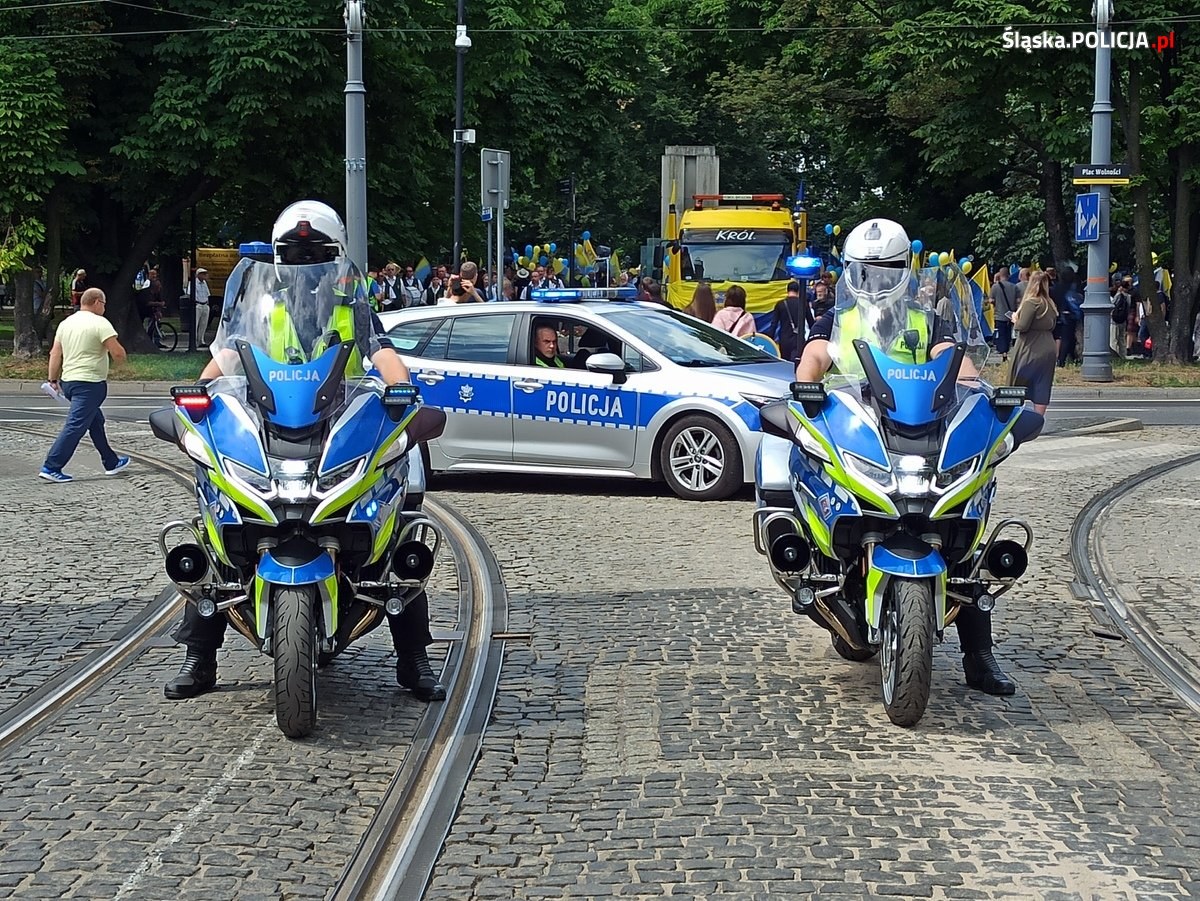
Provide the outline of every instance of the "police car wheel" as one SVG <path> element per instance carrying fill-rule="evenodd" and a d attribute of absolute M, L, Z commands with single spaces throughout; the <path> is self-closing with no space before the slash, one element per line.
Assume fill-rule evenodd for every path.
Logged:
<path fill-rule="evenodd" d="M 693 500 L 710 500 L 726 498 L 735 493 L 742 485 L 742 463 L 739 445 L 730 430 L 711 417 L 699 414 L 684 417 L 672 424 L 661 443 L 659 460 L 663 478 L 674 493 L 681 498 Z"/>

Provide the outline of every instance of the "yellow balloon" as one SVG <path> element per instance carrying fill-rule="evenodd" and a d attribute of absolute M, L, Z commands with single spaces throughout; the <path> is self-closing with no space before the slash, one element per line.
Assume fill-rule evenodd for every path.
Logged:
<path fill-rule="evenodd" d="M 838 273 L 835 271 L 831 271 L 827 274 L 829 274 L 832 282 L 836 283 L 838 279 Z"/>
<path fill-rule="evenodd" d="M 1152 265 L 1157 266 L 1159 258 L 1157 252 L 1152 252 Z"/>
<path fill-rule="evenodd" d="M 833 233 L 835 236 L 840 235 L 841 229 L 840 225 L 833 225 Z"/>
<path fill-rule="evenodd" d="M 973 268 L 972 262 L 968 261 L 962 265 L 962 271 L 964 275 L 969 275 Z"/>
<path fill-rule="evenodd" d="M 542 249 L 546 254 L 550 254 L 551 252 L 549 243 L 543 245 Z"/>
<path fill-rule="evenodd" d="M 938 261 L 939 265 L 944 266 L 948 265 L 951 260 L 951 255 L 947 252 L 942 252 L 939 254 Z"/>
<path fill-rule="evenodd" d="M 1117 272 L 1118 265 L 1115 261 L 1110 264 L 1109 270 L 1110 274 Z"/>

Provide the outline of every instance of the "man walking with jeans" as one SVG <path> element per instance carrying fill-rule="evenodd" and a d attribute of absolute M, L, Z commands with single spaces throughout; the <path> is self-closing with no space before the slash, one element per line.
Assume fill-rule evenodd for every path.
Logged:
<path fill-rule="evenodd" d="M 114 475 L 129 465 L 130 457 L 117 455 L 108 443 L 101 406 L 107 395 L 109 355 L 120 365 L 126 360 L 126 353 L 116 336 L 115 328 L 103 315 L 106 304 L 105 293 L 97 288 L 90 288 L 82 293 L 79 310 L 63 321 L 57 330 L 49 361 L 48 382 L 70 401 L 71 406 L 62 430 L 46 458 L 38 477 L 51 482 L 70 482 L 73 478 L 62 471 L 73 455 L 83 435 L 87 432 L 100 455 L 106 474 Z"/>

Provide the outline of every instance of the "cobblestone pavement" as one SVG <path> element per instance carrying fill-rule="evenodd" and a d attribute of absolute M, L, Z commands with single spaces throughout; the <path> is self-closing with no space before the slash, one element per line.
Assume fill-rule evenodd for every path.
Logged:
<path fill-rule="evenodd" d="M 815 625 L 794 615 L 752 547 L 748 500 L 688 505 L 648 485 L 504 478 L 445 478 L 436 486 L 487 538 L 501 563 L 510 595 L 509 629 L 533 636 L 510 644 L 485 745 L 427 894 L 431 898 L 916 896 L 921 897 L 1170 898 L 1200 894 L 1192 873 L 1200 838 L 1200 725 L 1123 644 L 1096 637 L 1087 607 L 1070 596 L 1069 529 L 1074 515 L 1091 497 L 1137 469 L 1198 449 L 1194 430 L 1151 430 L 1115 438 L 1048 438 L 1029 445 L 1005 466 L 997 515 L 1024 515 L 1039 535 L 1031 573 L 997 610 L 998 654 L 1022 686 L 1016 698 L 993 699 L 965 690 L 953 636 L 937 653 L 931 708 L 916 730 L 890 727 L 879 703 L 877 665 L 844 663 Z M 387 640 L 377 633 L 323 675 L 321 732 L 311 740 L 291 743 L 277 733 L 267 698 L 268 663 L 234 636 L 222 654 L 222 691 L 186 704 L 164 701 L 160 688 L 179 660 L 175 648 L 155 648 L 37 737 L 0 760 L 0 896 L 99 898 L 321 897 L 338 875 L 405 749 L 421 707 L 392 683 Z M 103 584 L 79 591 L 74 615 L 115 631 Z M 31 497 L 36 462 L 16 450 L 4 466 L 15 497 Z M 450 625 L 455 575 L 444 559 L 435 577 L 434 619 Z M 82 518 L 62 511 L 42 526 L 47 535 Z M 152 532 L 165 516 L 148 506 L 147 522 L 125 528 Z M 128 431 L 129 446 L 155 450 L 143 431 Z M 4 649 L 27 640 L 14 631 Z"/>
<path fill-rule="evenodd" d="M 1200 585 L 1195 561 L 1200 560 L 1200 464 L 1192 464 L 1147 482 L 1128 494 L 1103 514 L 1097 525 L 1097 546 L 1112 580 L 1131 614 L 1139 618 L 1195 677 L 1200 679 L 1200 622 L 1198 618 L 1197 593 Z"/>
<path fill-rule="evenodd" d="M 996 515 L 1025 515 L 1038 535 L 1032 570 L 997 610 L 998 654 L 1022 687 L 1014 699 L 989 698 L 965 689 L 954 637 L 937 651 L 931 707 L 918 728 L 908 731 L 889 725 L 878 700 L 878 665 L 844 663 L 813 623 L 794 616 L 752 547 L 747 501 L 687 505 L 640 485 L 584 484 L 566 499 L 549 482 L 515 482 L 536 494 L 493 494 L 489 480 L 444 479 L 443 491 L 485 533 L 504 568 L 510 593 L 510 628 L 532 632 L 531 643 L 509 645 L 494 716 L 481 758 L 430 886 L 429 898 L 917 896 L 936 898 L 1169 898 L 1200 893 L 1194 874 L 1200 838 L 1200 724 L 1123 644 L 1096 637 L 1088 609 L 1070 595 L 1069 529 L 1078 509 L 1117 478 L 1196 449 L 1194 431 L 1163 430 L 1109 438 L 1048 438 L 1028 446 L 1006 465 Z"/>
<path fill-rule="evenodd" d="M 405 752 L 424 706 L 395 685 L 393 654 L 385 626 L 349 650 L 320 676 L 320 731 L 307 741 L 289 741 L 278 732 L 269 700 L 270 663 L 231 631 L 221 656 L 220 691 L 186 703 L 164 700 L 161 685 L 178 667 L 180 652 L 174 645 L 154 647 L 38 735 L 0 758 L 0 894 L 31 898 L 322 898 L 340 874 Z M 187 509 L 185 490 L 167 477 L 136 472 L 102 483 L 44 487 L 33 477 L 41 460 L 5 437 L 5 524 L 41 509 L 37 529 L 44 539 L 71 528 L 93 530 L 92 518 L 62 504 L 63 499 L 94 503 L 92 491 L 137 513 L 97 521 L 105 546 L 121 548 L 122 556 L 110 565 L 109 552 L 64 550 L 55 542 L 49 554 L 30 537 L 20 548 L 35 559 L 26 576 L 61 580 L 71 596 L 48 601 L 31 590 L 29 597 L 45 614 L 55 602 L 65 609 L 30 633 L 14 628 L 5 638 L 4 658 L 23 661 L 29 688 L 53 673 L 42 668 L 44 653 L 52 669 L 70 648 L 53 631 L 69 628 L 105 639 L 120 628 L 110 596 L 126 585 L 124 569 L 137 571 L 137 589 L 154 593 L 164 584 L 148 538 L 167 517 Z M 453 626 L 458 584 L 452 561 L 443 553 L 431 585 L 431 609 L 437 624 Z M 113 429 L 126 447 L 171 458 L 171 448 L 154 443 L 145 429 Z M 71 575 L 81 567 L 89 577 Z"/>

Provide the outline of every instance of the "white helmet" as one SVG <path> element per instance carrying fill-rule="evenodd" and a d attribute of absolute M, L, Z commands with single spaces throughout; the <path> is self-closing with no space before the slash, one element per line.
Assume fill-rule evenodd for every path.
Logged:
<path fill-rule="evenodd" d="M 903 297 L 908 288 L 911 242 L 904 228 L 898 223 L 885 219 L 868 219 L 855 227 L 847 237 L 843 247 L 844 274 L 839 283 L 843 282 L 856 301 L 886 302 Z"/>
<path fill-rule="evenodd" d="M 331 262 L 338 258 L 347 257 L 347 237 L 345 228 L 338 214 L 329 205 L 316 201 L 307 200 L 293 203 L 280 214 L 272 228 L 272 243 L 276 263 L 295 265 Z"/>

